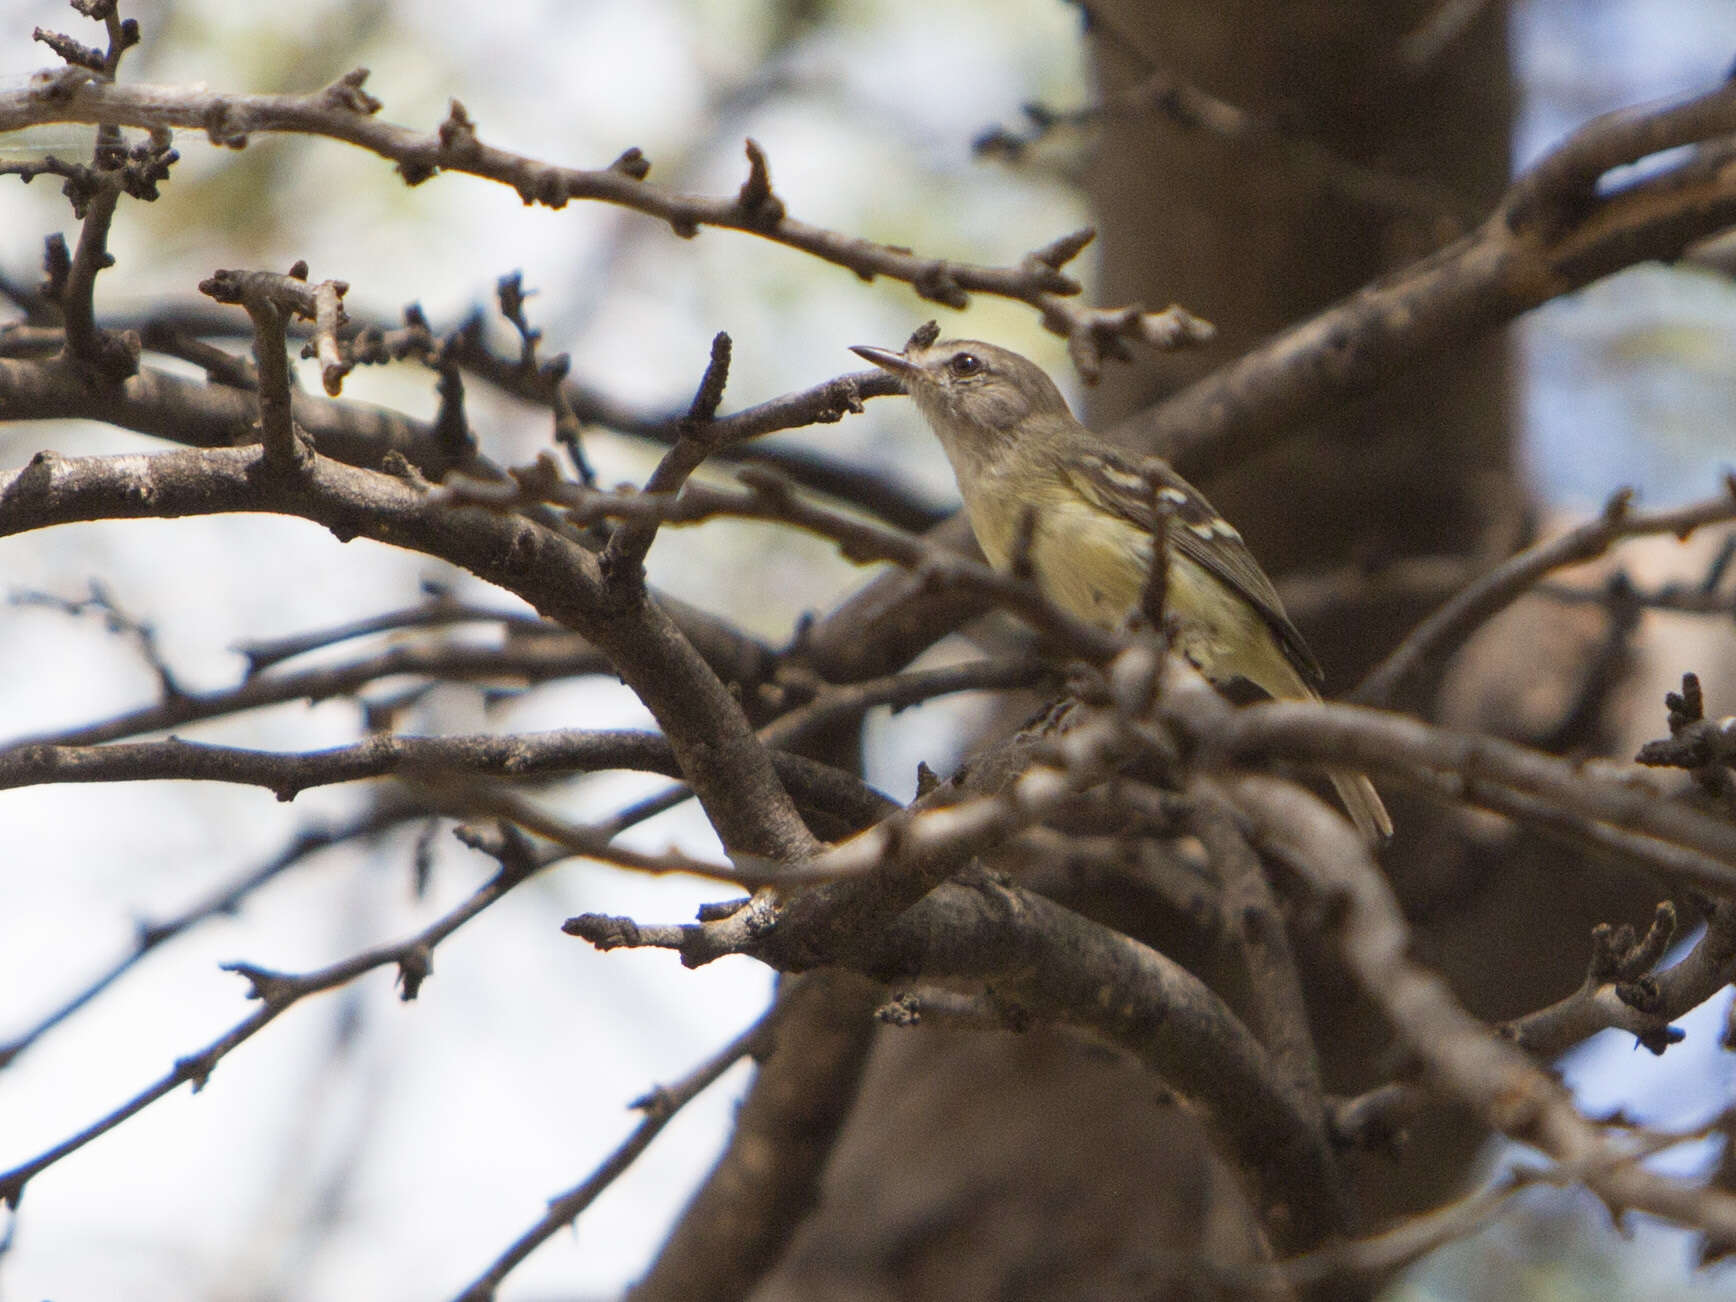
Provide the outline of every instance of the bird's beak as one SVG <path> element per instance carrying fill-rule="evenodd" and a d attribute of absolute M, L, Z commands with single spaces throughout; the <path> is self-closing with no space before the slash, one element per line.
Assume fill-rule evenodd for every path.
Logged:
<path fill-rule="evenodd" d="M 851 351 L 876 366 L 907 381 L 920 377 L 924 374 L 922 368 L 901 353 L 874 346 L 851 346 Z"/>

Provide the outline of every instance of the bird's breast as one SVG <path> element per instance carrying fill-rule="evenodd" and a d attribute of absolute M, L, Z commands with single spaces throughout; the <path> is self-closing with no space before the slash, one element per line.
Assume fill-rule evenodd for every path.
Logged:
<path fill-rule="evenodd" d="M 1009 497 L 990 493 L 991 501 L 965 504 L 980 546 L 995 569 L 1011 569 L 1027 513 L 1032 513 L 1029 559 L 1038 585 L 1048 599 L 1079 620 L 1110 630 L 1119 629 L 1143 601 L 1154 541 L 1151 533 L 1056 486 L 1052 491 L 1028 489 L 1015 510 L 995 509 Z M 1257 610 L 1210 572 L 1171 547 L 1168 559 L 1165 611 L 1179 651 L 1215 682 L 1242 677 L 1272 696 L 1296 698 L 1314 695 L 1285 657 Z"/>

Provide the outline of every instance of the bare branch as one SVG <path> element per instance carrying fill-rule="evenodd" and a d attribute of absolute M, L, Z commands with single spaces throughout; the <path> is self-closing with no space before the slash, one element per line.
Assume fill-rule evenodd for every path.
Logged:
<path fill-rule="evenodd" d="M 777 864 L 757 863 L 749 856 L 738 856 L 732 865 L 704 860 L 670 847 L 659 854 L 649 854 L 614 843 L 614 825 L 584 826 L 559 817 L 500 783 L 472 777 L 460 778 L 449 770 L 426 772 L 410 769 L 405 782 L 427 807 L 461 819 L 497 818 L 553 843 L 566 853 L 647 874 L 683 873 L 756 891 L 779 880 Z"/>
<path fill-rule="evenodd" d="M 1448 223 L 1449 234 L 1458 235 L 1475 215 L 1462 212 L 1462 201 L 1445 187 L 1426 179 L 1373 168 L 1210 92 L 1168 68 L 1154 67 L 1142 79 L 1118 91 L 1110 100 L 1081 109 L 1063 111 L 1032 103 L 1023 107 L 1029 126 L 1023 135 L 997 127 L 979 135 L 972 146 L 977 153 L 1019 160 L 1031 147 L 1059 128 L 1080 130 L 1118 119 L 1161 122 L 1187 131 L 1207 133 L 1249 153 L 1249 166 L 1269 166 L 1272 161 L 1358 203 Z M 1124 40 L 1120 47 L 1143 59 L 1144 55 Z"/>
<path fill-rule="evenodd" d="M 813 699 L 778 716 L 759 730 L 759 737 L 769 745 L 798 752 L 813 737 L 846 722 L 856 720 L 873 707 L 889 706 L 898 711 L 956 691 L 1007 690 L 1035 686 L 1049 674 L 1047 667 L 1035 661 L 994 659 L 968 662 L 932 670 L 912 671 L 843 687 L 821 686 Z M 684 783 L 646 797 L 617 812 L 607 824 L 614 835 L 692 797 Z M 789 692 L 789 683 L 783 681 L 765 685 L 767 695 Z"/>
<path fill-rule="evenodd" d="M 139 342 L 136 336 L 111 334 L 96 325 L 94 299 L 96 276 L 115 262 L 107 247 L 111 223 L 123 191 L 149 200 L 177 157 L 168 146 L 167 132 L 152 132 L 152 143 L 129 152 L 116 126 L 106 123 L 99 128 L 92 167 L 68 175 L 65 192 L 82 224 L 78 247 L 63 277 L 55 277 L 66 333 L 66 355 L 99 384 L 112 386 L 137 371 Z M 90 84 L 111 85 L 123 53 L 140 39 L 136 20 L 121 21 L 111 5 L 103 16 L 110 40 L 105 53 L 84 47 L 61 34 L 37 30 L 36 35 L 71 64 L 63 75 Z"/>
<path fill-rule="evenodd" d="M 491 1302 L 501 1281 L 538 1246 L 575 1220 L 644 1152 L 679 1111 L 745 1057 L 762 1055 L 771 1049 L 776 1010 L 763 1014 L 755 1023 L 674 1085 L 656 1087 L 637 1104 L 647 1115 L 623 1144 L 582 1184 L 550 1200 L 546 1214 L 457 1296 L 457 1302 Z"/>
<path fill-rule="evenodd" d="M 226 965 L 249 981 L 249 997 L 261 1002 L 259 1010 L 201 1049 L 178 1060 L 170 1072 L 76 1134 L 34 1158 L 0 1174 L 0 1202 L 15 1206 L 27 1183 L 39 1173 L 77 1151 L 186 1083 L 199 1091 L 220 1061 L 305 997 L 344 985 L 365 973 L 387 965 L 399 968 L 404 999 L 414 998 L 431 965 L 431 954 L 438 944 L 524 879 L 525 872 L 503 857 L 500 871 L 467 899 L 408 940 L 364 951 L 328 967 L 303 974 L 281 974 L 246 964 Z"/>
<path fill-rule="evenodd" d="M 1262 865 L 1238 827 L 1233 813 L 1206 788 L 1196 788 L 1188 815 L 1188 827 L 1200 839 L 1222 884 L 1219 901 L 1225 934 L 1233 938 L 1246 973 L 1249 1015 L 1254 1031 L 1273 1058 L 1274 1067 L 1298 1100 L 1318 1101 L 1323 1094 L 1317 1050 L 1312 1037 L 1302 985 L 1282 915 Z M 1348 1190 L 1322 1190 L 1322 1197 L 1337 1197 L 1348 1207 Z"/>
<path fill-rule="evenodd" d="M 297 832 L 287 846 L 260 865 L 170 918 L 137 923 L 133 947 L 78 991 L 26 1029 L 0 1045 L 0 1070 L 7 1066 L 45 1034 L 67 1020 L 127 974 L 149 954 L 210 918 L 235 913 L 256 890 L 326 848 L 375 834 L 408 818 L 421 816 L 421 810 L 402 803 L 383 802 L 343 825 L 312 827 Z"/>
<path fill-rule="evenodd" d="M 659 463 L 645 485 L 645 494 L 677 494 L 711 450 L 716 413 L 726 387 L 733 344 L 727 334 L 720 331 L 712 340 L 709 362 L 687 413 L 678 424 L 678 440 Z M 643 586 L 643 561 L 656 535 L 657 519 L 623 520 L 614 531 L 600 561 L 604 573 L 613 583 L 631 586 Z M 769 181 L 766 194 L 755 198 L 754 203 L 769 202 Z M 763 170 L 763 160 L 752 150 L 759 170 Z M 744 185 L 743 205 L 750 202 Z"/>
<path fill-rule="evenodd" d="M 1669 1024 L 1714 997 L 1736 977 L 1736 903 L 1723 898 L 1712 902 L 1705 932 L 1685 957 L 1662 972 L 1650 972 L 1658 953 L 1637 959 L 1638 972 L 1601 971 L 1595 958 L 1584 985 L 1566 1000 L 1508 1023 L 1501 1029 L 1517 1044 L 1543 1059 L 1552 1058 L 1605 1029 L 1625 1029 L 1656 1054 L 1681 1037 Z M 1667 938 L 1669 932 L 1653 929 Z"/>
<path fill-rule="evenodd" d="M 291 387 L 286 352 L 286 314 L 293 314 L 316 322 L 315 349 L 323 363 L 324 383 L 328 396 L 337 397 L 346 368 L 338 356 L 336 332 L 342 321 L 341 299 L 348 289 L 347 283 L 328 280 L 311 289 L 306 286 L 307 264 L 298 261 L 287 277 L 256 271 L 220 270 L 199 285 L 201 291 L 221 303 L 236 303 L 245 307 L 254 325 L 261 427 L 269 465 L 285 471 L 299 464 L 291 407 Z"/>
<path fill-rule="evenodd" d="M 1709 718 L 1705 715 L 1702 691 L 1697 674 L 1684 673 L 1681 694 L 1667 693 L 1666 700 L 1669 738 L 1645 743 L 1635 757 L 1636 762 L 1647 766 L 1680 768 L 1691 774 L 1701 792 L 1735 810 L 1736 792 L 1736 716 Z"/>
<path fill-rule="evenodd" d="M 1630 494 L 1624 491 L 1611 498 L 1600 518 L 1516 555 L 1464 589 L 1420 625 L 1348 697 L 1366 705 L 1386 706 L 1409 698 L 1417 680 L 1427 674 L 1438 674 L 1452 654 L 1481 626 L 1555 570 L 1597 558 L 1623 538 L 1671 534 L 1683 539 L 1704 526 L 1736 520 L 1736 477 L 1730 480 L 1723 495 L 1690 506 L 1640 515 L 1630 510 Z"/>
<path fill-rule="evenodd" d="M 165 703 L 172 703 L 186 696 L 176 676 L 162 654 L 154 625 L 131 615 L 122 609 L 102 582 L 92 579 L 89 584 L 89 595 L 81 600 L 71 600 L 40 592 L 22 591 L 11 593 L 10 600 L 13 605 L 49 607 L 75 616 L 93 612 L 101 615 L 110 633 L 123 635 L 135 642 L 139 653 L 157 680 Z"/>
<path fill-rule="evenodd" d="M 1444 981 L 1410 958 L 1410 931 L 1383 875 L 1350 825 L 1313 796 L 1278 779 L 1233 775 L 1222 780 L 1226 791 L 1254 820 L 1260 840 L 1308 877 L 1314 890 L 1333 905 L 1339 949 L 1359 987 L 1383 1012 L 1409 1051 L 1424 1067 L 1433 1086 L 1468 1105 L 1493 1129 L 1551 1156 L 1564 1178 L 1585 1184 L 1614 1211 L 1641 1210 L 1724 1239 L 1736 1238 L 1736 1195 L 1691 1186 L 1642 1166 L 1646 1146 L 1623 1147 L 1576 1111 L 1566 1088 L 1516 1048 L 1473 1019 L 1453 998 Z"/>
<path fill-rule="evenodd" d="M 116 387 L 86 385 L 74 367 L 50 361 L 26 361 L 0 358 L 0 411 L 7 420 L 86 418 L 159 437 L 184 446 L 226 448 L 246 441 L 258 416 L 258 399 L 246 389 L 220 384 L 206 384 L 147 366 Z M 294 420 L 324 454 L 354 465 L 380 468 L 395 454 L 430 477 L 438 478 L 449 463 L 427 424 L 382 408 L 297 391 L 292 397 Z"/>
<path fill-rule="evenodd" d="M 1660 796 L 1629 773 L 1570 762 L 1492 737 L 1458 733 L 1363 707 L 1275 701 L 1234 709 L 1194 674 L 1173 661 L 1158 711 L 1205 744 L 1204 763 L 1258 763 L 1281 759 L 1324 767 L 1343 766 L 1410 783 L 1443 799 L 1462 801 L 1535 821 L 1554 831 L 1575 831 L 1644 867 L 1717 893 L 1736 893 L 1736 827 Z"/>
<path fill-rule="evenodd" d="M 684 777 L 676 749 L 664 738 L 648 732 L 567 730 L 536 734 L 417 737 L 381 733 L 354 744 L 311 753 L 282 753 L 170 740 L 80 747 L 24 743 L 0 750 L 0 790 L 46 784 L 159 780 L 198 780 L 260 786 L 286 802 L 311 787 L 400 775 L 425 788 L 459 775 L 525 778 L 622 769 Z M 884 814 L 885 800 L 853 776 L 788 751 L 768 756 L 774 778 L 806 807 L 827 811 L 851 824 Z M 574 832 L 575 852 L 601 855 L 593 839 Z M 658 870 L 704 871 L 700 860 Z M 720 866 L 707 875 L 731 878 L 730 869 Z M 749 852 L 736 852 L 744 862 L 755 859 Z M 540 831 L 532 814 L 526 824 Z"/>
<path fill-rule="evenodd" d="M 1088 356 L 1105 330 L 1097 318 L 1073 319 L 1059 300 L 1079 294 L 1080 283 L 1063 273 L 1052 254 L 1060 240 L 1012 267 L 990 267 L 932 257 L 813 226 L 789 216 L 772 192 L 763 152 L 749 142 L 749 176 L 737 196 L 709 197 L 670 192 L 644 180 L 648 167 L 637 155 L 631 165 L 588 170 L 557 166 L 483 144 L 462 105 L 454 100 L 448 118 L 435 133 L 419 133 L 378 119 L 379 102 L 361 90 L 367 71 L 359 68 L 320 92 L 277 95 L 224 94 L 195 88 L 105 84 L 73 70 L 38 73 L 26 89 L 0 92 L 0 132 L 46 123 L 69 122 L 204 131 L 215 144 L 241 148 L 252 134 L 282 132 L 326 137 L 350 143 L 394 162 L 407 183 L 416 185 L 441 172 L 460 172 L 512 186 L 525 202 L 560 209 L 573 199 L 611 203 L 666 221 L 677 234 L 691 237 L 704 225 L 755 234 L 851 270 L 866 281 L 881 275 L 910 284 L 923 299 L 961 309 L 973 293 L 985 293 L 1027 302 L 1038 308 L 1047 326 L 1070 337 Z M 1149 326 L 1136 314 L 1131 331 L 1163 339 L 1171 327 Z M 1184 343 L 1193 332 L 1183 327 L 1177 340 Z"/>
<path fill-rule="evenodd" d="M 1166 957 L 1042 898 L 986 877 L 945 884 L 926 896 L 886 931 L 856 929 L 850 893 L 815 891 L 801 897 L 775 920 L 746 908 L 733 951 L 751 954 L 785 971 L 836 961 L 886 978 L 906 974 L 991 981 L 1002 999 L 1024 1005 L 1037 1015 L 1079 1024 L 1123 1048 L 1176 1087 L 1205 1101 L 1245 1169 L 1253 1173 L 1264 1199 L 1287 1210 L 1274 1220 L 1284 1238 L 1310 1244 L 1337 1225 L 1337 1208 L 1320 1191 L 1337 1186 L 1320 1114 L 1301 1115 L 1255 1039 L 1207 987 Z M 692 951 L 696 928 L 638 926 L 629 920 L 586 915 L 568 921 L 565 930 L 603 948 L 643 944 Z"/>
<path fill-rule="evenodd" d="M 424 582 L 425 603 L 352 621 L 334 627 L 265 640 L 252 640 L 234 645 L 234 650 L 246 657 L 249 678 L 284 661 L 349 640 L 375 634 L 474 622 L 500 625 L 510 639 L 564 634 L 558 627 L 522 611 L 470 605 L 455 598 L 446 586 Z"/>
<path fill-rule="evenodd" d="M 879 986 L 853 973 L 836 970 L 811 973 L 780 987 L 772 1047 L 738 1112 L 726 1151 L 675 1224 L 647 1275 L 629 1290 L 630 1302 L 716 1302 L 741 1297 L 777 1261 L 797 1228 L 820 1202 L 820 1181 L 838 1135 L 849 1118 L 875 1036 L 869 1011 L 881 997 Z"/>
<path fill-rule="evenodd" d="M 1597 119 L 1582 127 L 1517 180 L 1493 215 L 1470 234 L 1441 251 L 1359 291 L 1117 427 L 1121 440 L 1162 452 L 1185 474 L 1198 479 L 1214 466 L 1232 464 L 1263 445 L 1274 432 L 1306 423 L 1352 397 L 1372 391 L 1419 359 L 1465 339 L 1476 337 L 1555 297 L 1639 262 L 1674 259 L 1694 244 L 1736 223 L 1736 174 L 1697 152 L 1666 162 L 1623 188 L 1598 193 L 1594 183 L 1612 169 L 1676 146 L 1718 141 L 1736 132 L 1736 85 L 1726 84 L 1679 105 L 1628 110 Z"/>
<path fill-rule="evenodd" d="M 261 451 L 237 448 L 173 452 L 147 457 L 65 459 L 41 453 L 21 471 L 0 473 L 0 536 L 79 519 L 176 517 L 242 511 L 272 511 L 316 520 L 344 539 L 365 535 L 442 557 L 529 601 L 545 615 L 581 632 L 605 654 L 656 717 L 720 835 L 730 849 L 780 859 L 804 855 L 814 844 L 737 702 L 661 607 L 649 601 L 610 602 L 595 555 L 570 539 L 519 516 L 450 508 L 425 483 L 394 478 L 311 455 L 300 475 L 260 475 Z"/>

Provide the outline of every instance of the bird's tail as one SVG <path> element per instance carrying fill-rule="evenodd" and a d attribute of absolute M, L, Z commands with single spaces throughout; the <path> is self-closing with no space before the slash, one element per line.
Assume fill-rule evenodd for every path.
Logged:
<path fill-rule="evenodd" d="M 1391 838 L 1394 829 L 1390 816 L 1373 785 L 1364 774 L 1333 769 L 1328 775 L 1348 814 L 1366 841 L 1373 847 L 1378 847 Z"/>
<path fill-rule="evenodd" d="M 1394 828 L 1389 814 L 1371 782 L 1364 774 L 1351 770 L 1333 769 L 1327 774 L 1348 814 L 1369 846 L 1376 849 L 1391 838 Z M 1276 640 L 1268 640 L 1264 645 L 1270 654 L 1264 662 L 1251 667 L 1255 673 L 1238 666 L 1238 671 L 1273 698 L 1320 701 L 1320 697 L 1314 686 Z"/>

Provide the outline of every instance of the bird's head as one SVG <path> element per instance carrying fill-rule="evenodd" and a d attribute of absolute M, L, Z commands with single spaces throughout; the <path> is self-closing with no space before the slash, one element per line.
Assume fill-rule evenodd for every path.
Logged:
<path fill-rule="evenodd" d="M 931 324 L 915 333 L 902 353 L 863 345 L 851 350 L 873 364 L 901 378 L 907 392 L 945 444 L 968 447 L 1015 438 L 1034 421 L 1043 426 L 1059 418 L 1072 421 L 1064 396 L 1045 372 L 1032 361 L 997 345 L 971 340 L 937 340 Z"/>

